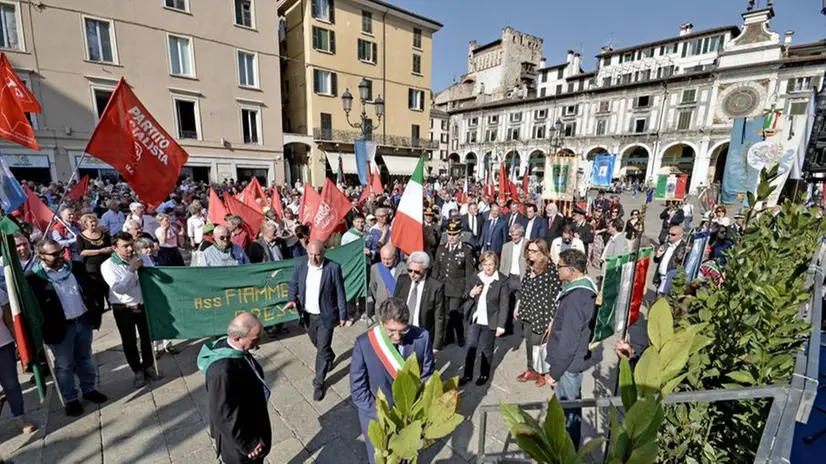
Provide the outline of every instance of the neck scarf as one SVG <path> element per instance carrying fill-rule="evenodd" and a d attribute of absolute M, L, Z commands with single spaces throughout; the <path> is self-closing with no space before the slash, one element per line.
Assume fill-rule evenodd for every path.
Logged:
<path fill-rule="evenodd" d="M 72 268 L 71 261 L 67 261 L 59 270 L 54 270 L 43 267 L 42 262 L 38 260 L 35 263 L 33 269 L 34 274 L 47 281 L 54 283 L 61 282 L 69 278 L 71 274 Z M 52 276 L 49 275 L 50 272 Z"/>
<path fill-rule="evenodd" d="M 111 256 L 111 258 L 114 263 L 118 265 L 124 266 L 128 266 L 130 264 L 129 263 L 125 261 L 115 252 L 113 252 Z"/>

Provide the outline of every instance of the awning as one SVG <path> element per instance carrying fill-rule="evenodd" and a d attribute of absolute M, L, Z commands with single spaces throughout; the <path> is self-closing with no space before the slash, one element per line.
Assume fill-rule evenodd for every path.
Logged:
<path fill-rule="evenodd" d="M 355 158 L 355 154 L 349 153 L 330 152 L 326 152 L 326 157 L 334 174 L 338 172 L 338 160 L 340 155 L 342 161 L 343 169 L 345 174 L 357 174 L 358 172 Z"/>
<path fill-rule="evenodd" d="M 390 175 L 395 175 L 412 176 L 413 172 L 418 164 L 419 157 L 392 156 L 388 155 L 381 155 Z"/>
<path fill-rule="evenodd" d="M 682 174 L 682 171 L 678 168 L 674 166 L 664 166 L 660 168 L 659 174 L 662 175 Z"/>

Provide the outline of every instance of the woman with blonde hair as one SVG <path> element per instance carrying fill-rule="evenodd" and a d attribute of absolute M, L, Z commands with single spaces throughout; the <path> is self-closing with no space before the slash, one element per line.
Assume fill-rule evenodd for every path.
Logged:
<path fill-rule="evenodd" d="M 527 369 L 516 378 L 520 382 L 534 380 L 537 387 L 541 387 L 546 384 L 545 375 L 548 370 L 545 360 L 545 355 L 541 353 L 541 346 L 547 342 L 547 335 L 557 308 L 556 298 L 563 287 L 558 275 L 557 268 L 551 261 L 548 244 L 543 238 L 527 242 L 525 250 L 528 271 L 522 280 L 521 297 L 514 311 L 514 318 L 522 322 L 523 336 L 525 340 Z M 537 354 L 533 354 L 536 348 Z"/>
<path fill-rule="evenodd" d="M 171 217 L 164 213 L 156 215 L 161 225 L 156 229 L 155 234 L 158 240 L 159 247 L 156 263 L 160 266 L 184 266 L 184 261 L 179 249 L 183 243 L 183 234 L 173 222 Z"/>
<path fill-rule="evenodd" d="M 80 222 L 82 231 L 77 237 L 74 247 L 81 258 L 90 280 L 92 288 L 96 298 L 106 302 L 109 289 L 101 274 L 101 265 L 111 256 L 113 249 L 109 234 L 103 231 L 99 226 L 98 216 L 90 213 L 82 216 Z"/>

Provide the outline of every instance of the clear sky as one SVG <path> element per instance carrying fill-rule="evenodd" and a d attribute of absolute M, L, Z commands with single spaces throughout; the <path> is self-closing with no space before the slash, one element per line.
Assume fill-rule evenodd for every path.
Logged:
<path fill-rule="evenodd" d="M 678 35 L 680 24 L 691 22 L 696 30 L 732 25 L 742 26 L 741 14 L 746 10 L 747 0 L 576 0 L 572 1 L 552 0 L 386 0 L 396 5 L 438 21 L 445 25 L 434 37 L 432 88 L 435 93 L 442 90 L 467 70 L 468 41 L 475 40 L 481 45 L 500 38 L 502 28 L 509 25 L 519 31 L 544 38 L 543 53 L 549 65 L 564 62 L 567 49 L 582 52 L 583 68 L 587 71 L 593 70 L 601 47 L 608 44 L 621 48 Z M 826 16 L 821 14 L 822 0 L 776 0 L 772 30 L 781 34 L 790 29 L 794 31 L 793 45 L 826 38 Z M 763 6 L 767 0 L 760 0 Z"/>

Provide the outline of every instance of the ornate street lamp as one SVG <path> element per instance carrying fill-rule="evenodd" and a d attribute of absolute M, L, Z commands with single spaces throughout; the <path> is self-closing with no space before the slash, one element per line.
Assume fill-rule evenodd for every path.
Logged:
<path fill-rule="evenodd" d="M 372 102 L 375 108 L 375 113 L 378 121 L 375 126 L 371 124 L 366 111 L 367 105 L 371 103 L 368 101 L 370 89 L 370 85 L 364 77 L 358 85 L 359 99 L 362 106 L 359 122 L 354 123 L 350 121 L 349 115 L 353 107 L 353 96 L 349 91 L 349 87 L 342 95 L 342 106 L 345 113 L 347 122 L 350 126 L 361 130 L 362 139 L 366 140 L 371 137 L 373 129 L 378 128 L 384 115 L 385 109 L 385 103 L 380 95 Z"/>

